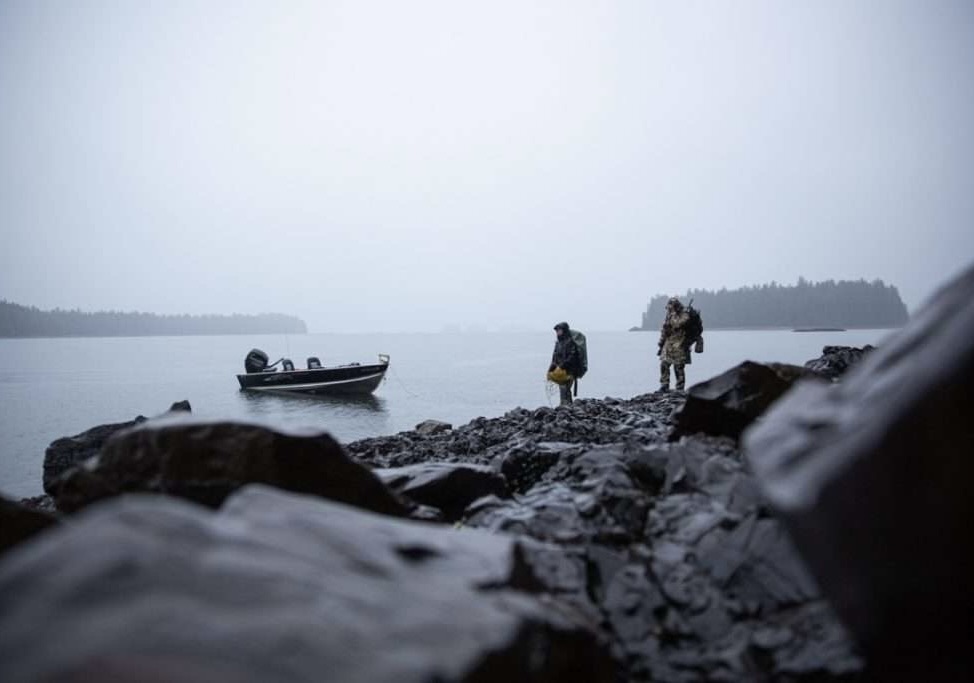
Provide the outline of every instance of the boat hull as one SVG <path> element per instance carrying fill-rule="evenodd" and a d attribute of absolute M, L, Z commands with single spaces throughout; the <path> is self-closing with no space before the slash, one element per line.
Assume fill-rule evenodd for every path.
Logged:
<path fill-rule="evenodd" d="M 282 392 L 306 394 L 351 395 L 370 394 L 379 386 L 388 368 L 387 362 L 373 365 L 354 365 L 325 368 L 238 374 L 237 378 L 242 390 L 265 392 Z"/>

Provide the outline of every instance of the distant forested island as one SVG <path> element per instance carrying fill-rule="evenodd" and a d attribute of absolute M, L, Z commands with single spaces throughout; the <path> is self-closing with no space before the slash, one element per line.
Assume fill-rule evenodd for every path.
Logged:
<path fill-rule="evenodd" d="M 263 334 L 305 334 L 307 330 L 305 322 L 297 317 L 282 314 L 234 315 L 160 315 L 148 313 L 107 311 L 89 312 L 56 309 L 48 311 L 0 300 L 0 338 L 65 337 L 157 336 Z"/>
<path fill-rule="evenodd" d="M 701 311 L 705 329 L 738 328 L 883 328 L 900 326 L 907 321 L 908 312 L 896 288 L 879 280 L 829 281 L 813 283 L 799 277 L 797 285 L 781 285 L 775 282 L 730 290 L 723 288 L 718 291 L 690 290 L 681 299 L 685 305 L 692 299 L 694 307 Z M 664 319 L 668 295 L 655 295 L 642 316 L 641 330 L 657 330 Z"/>

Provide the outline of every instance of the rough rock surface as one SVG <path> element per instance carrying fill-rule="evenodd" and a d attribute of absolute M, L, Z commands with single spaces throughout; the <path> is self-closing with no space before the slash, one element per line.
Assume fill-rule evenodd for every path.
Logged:
<path fill-rule="evenodd" d="M 941 291 L 900 330 L 834 385 L 800 384 L 745 435 L 746 450 L 771 504 L 786 523 L 822 587 L 859 640 L 877 680 L 974 680 L 974 651 L 970 646 L 974 623 L 974 537 L 971 532 L 974 504 L 970 489 L 974 471 L 974 267 Z"/>
<path fill-rule="evenodd" d="M 487 593 L 514 590 L 531 595 L 566 615 L 594 635 L 619 671 L 618 680 L 694 681 L 705 680 L 845 680 L 857 677 L 863 666 L 848 636 L 818 592 L 777 520 L 772 517 L 733 439 L 696 434 L 671 442 L 674 415 L 684 404 L 684 395 L 673 392 L 621 399 L 581 400 L 560 408 L 517 409 L 495 419 L 479 418 L 458 428 L 425 435 L 415 431 L 350 443 L 344 450 L 417 504 L 409 513 L 416 520 L 445 520 L 491 533 L 476 536 L 511 543 L 507 575 L 478 583 Z M 273 474 L 259 480 L 286 488 L 289 482 L 273 466 L 276 437 L 254 437 L 249 459 L 211 423 L 199 423 L 188 433 L 169 432 L 149 423 L 117 437 L 78 476 L 99 470 L 114 482 L 135 473 L 136 487 L 117 486 L 112 490 L 138 490 L 151 481 L 155 490 L 182 495 L 203 492 L 197 498 L 213 504 L 240 483 L 255 479 L 239 475 L 254 463 Z M 465 644 L 467 630 L 432 631 L 399 653 L 408 660 L 437 661 L 441 648 Z M 342 642 L 347 623 L 330 624 L 315 611 L 296 617 Z M 255 527 L 219 513 L 217 522 L 246 540 Z M 364 623 L 395 619 L 396 612 L 370 608 L 349 618 Z M 248 601 L 249 584 L 227 582 L 225 602 Z M 317 567 L 316 545 L 332 536 L 315 524 L 307 562 Z M 250 561 L 259 567 L 271 561 L 261 540 L 253 540 Z M 349 559 L 349 570 L 368 579 L 375 571 L 374 562 Z M 530 628 L 518 637 L 514 652 L 538 651 Z M 408 546 L 402 555 L 422 565 L 431 555 L 424 546 Z M 280 513 L 296 533 L 303 528 L 306 500 L 300 514 Z M 460 618 L 456 605 L 447 601 L 420 610 L 448 609 L 447 625 Z M 289 615 L 290 603 L 275 609 L 272 594 L 262 613 Z M 497 563 L 484 557 L 501 551 L 484 546 L 472 562 Z M 497 680 L 494 670 L 484 669 L 484 678 L 459 679 L 445 674 L 438 680 Z M 139 567 L 154 560 L 133 549 L 131 564 Z M 259 510 L 263 520 L 278 517 L 270 502 Z M 397 579 L 396 590 L 409 594 L 413 584 Z M 421 528 L 434 535 L 445 529 L 423 521 Z M 309 477 L 299 466 L 292 477 L 304 483 Z M 414 597 L 438 602 L 425 588 Z M 412 625 L 418 635 L 427 623 L 421 619 Z M 317 570 L 321 581 L 327 581 L 328 568 Z M 594 658 L 593 645 L 578 646 Z M 192 592 L 185 601 L 188 609 L 197 598 Z M 475 614 L 489 607 L 464 606 Z M 360 543 L 353 535 L 342 543 Z M 410 613 L 402 612 L 403 630 Z"/>
<path fill-rule="evenodd" d="M 89 458 L 98 454 L 104 444 L 111 436 L 120 431 L 144 422 L 147 418 L 140 415 L 128 422 L 100 425 L 75 435 L 58 439 L 52 442 L 46 450 L 43 465 L 43 488 L 46 493 L 53 495 L 57 487 L 57 481 L 63 473 Z M 191 412 L 189 401 L 184 400 L 172 404 L 168 412 Z"/>
<path fill-rule="evenodd" d="M 548 594 L 599 622 L 626 680 L 698 681 L 703 680 L 840 680 L 854 678 L 863 667 L 846 633 L 818 592 L 778 522 L 770 514 L 732 439 L 699 435 L 668 443 L 673 414 L 684 401 L 679 393 L 645 395 L 632 400 L 578 401 L 566 408 L 513 411 L 498 419 L 478 419 L 450 433 L 424 437 L 413 432 L 351 443 L 346 448 L 364 460 L 381 466 L 384 480 L 419 457 L 425 462 L 468 462 L 490 467 L 504 476 L 513 497 L 490 495 L 474 500 L 460 516 L 464 525 L 522 538 L 531 537 L 561 552 L 523 548 L 519 556 L 533 578 L 523 586 Z"/>
<path fill-rule="evenodd" d="M 514 587 L 530 581 L 529 566 L 516 558 L 525 546 L 557 554 L 560 550 L 503 536 L 396 519 L 329 502 L 252 485 L 233 496 L 218 513 L 169 498 L 140 496 L 104 504 L 79 515 L 62 529 L 13 554 L 0 567 L 0 679 L 9 683 L 45 680 L 334 681 L 371 683 L 480 682 L 484 681 L 611 683 L 613 667 L 584 615 Z"/>
<path fill-rule="evenodd" d="M 59 510 L 70 512 L 96 501 L 125 492 L 160 492 L 216 507 L 232 492 L 249 483 L 265 483 L 285 490 L 316 495 L 387 514 L 404 515 L 407 509 L 370 470 L 351 460 L 327 433 L 312 429 L 273 429 L 260 425 L 229 421 L 213 422 L 186 415 L 172 415 L 140 423 L 115 435 L 104 445 L 99 455 L 61 476 L 55 498 Z"/>
<path fill-rule="evenodd" d="M 771 363 L 765 364 L 747 361 L 711 379 L 692 386 L 687 393 L 686 403 L 676 416 L 676 425 L 671 438 L 697 433 L 738 438 L 742 431 L 788 390 L 799 378 L 815 376 L 810 370 L 793 365 Z"/>
<path fill-rule="evenodd" d="M 634 433 L 646 439 L 665 439 L 671 428 L 670 418 L 674 409 L 682 405 L 684 400 L 680 393 L 645 395 L 628 400 L 608 398 L 603 400 L 584 399 L 575 401 L 567 410 L 543 407 L 532 410 L 517 408 L 498 418 L 489 419 L 481 417 L 451 431 L 428 436 L 412 432 L 403 432 L 394 436 L 369 438 L 346 444 L 345 448 L 353 457 L 374 467 L 395 467 L 427 461 L 466 462 L 492 465 L 514 448 L 533 449 L 544 443 L 561 444 L 561 448 L 575 444 L 591 445 L 617 442 L 623 434 Z"/>
<path fill-rule="evenodd" d="M 45 451 L 43 467 L 43 488 L 46 493 L 53 494 L 56 490 L 58 479 L 68 470 L 99 453 L 103 444 L 115 433 L 143 422 L 149 418 L 140 415 L 127 422 L 99 425 L 76 435 L 60 438 L 52 442 Z"/>
<path fill-rule="evenodd" d="M 452 429 L 452 425 L 443 421 L 433 420 L 426 420 L 416 425 L 415 430 L 418 433 L 422 435 L 429 435 L 448 431 Z"/>
<path fill-rule="evenodd" d="M 867 345 L 861 348 L 844 346 L 823 346 L 822 357 L 808 361 L 804 364 L 805 368 L 828 379 L 837 379 L 844 375 L 849 369 L 858 363 L 870 352 L 874 350 L 873 346 Z"/>
<path fill-rule="evenodd" d="M 458 463 L 441 463 L 431 462 L 396 468 L 374 470 L 375 474 L 393 491 L 417 504 L 438 509 L 445 521 L 456 521 L 471 502 L 488 495 L 508 497 L 507 483 L 503 475 L 486 466 Z"/>

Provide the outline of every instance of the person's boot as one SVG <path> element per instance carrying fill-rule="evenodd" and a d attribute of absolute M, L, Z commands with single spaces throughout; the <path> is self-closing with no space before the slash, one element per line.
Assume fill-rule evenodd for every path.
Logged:
<path fill-rule="evenodd" d="M 658 391 L 662 393 L 668 392 L 669 390 L 669 385 L 667 384 L 661 384 L 659 389 Z"/>

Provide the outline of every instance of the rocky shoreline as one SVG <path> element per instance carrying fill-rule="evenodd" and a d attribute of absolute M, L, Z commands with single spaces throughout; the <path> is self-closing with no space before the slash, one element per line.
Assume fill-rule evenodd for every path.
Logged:
<path fill-rule="evenodd" d="M 791 676 L 842 680 L 863 666 L 846 634 L 815 587 L 779 525 L 767 511 L 733 437 L 694 435 L 670 443 L 676 417 L 686 404 L 684 393 L 647 394 L 631 399 L 580 400 L 568 407 L 513 410 L 496 419 L 479 418 L 455 429 L 442 423 L 423 423 L 414 431 L 338 445 L 321 435 L 298 435 L 235 424 L 221 425 L 177 415 L 106 426 L 52 444 L 44 469 L 58 484 L 49 486 L 63 515 L 124 491 L 156 490 L 214 507 L 240 505 L 237 490 L 259 481 L 288 491 L 296 488 L 276 478 L 282 470 L 299 471 L 305 494 L 335 500 L 330 484 L 337 462 L 360 470 L 343 481 L 372 474 L 403 504 L 384 503 L 378 484 L 344 502 L 400 518 L 451 525 L 446 529 L 480 530 L 478 538 L 497 536 L 512 539 L 511 564 L 484 593 L 467 597 L 471 604 L 499 591 L 520 592 L 557 603 L 592 640 L 587 649 L 605 656 L 611 676 L 586 680 L 709 680 Z M 190 473 L 173 460 L 181 453 L 211 452 L 213 442 L 248 454 L 230 467 L 241 479 L 227 481 L 228 472 Z M 303 449 L 332 462 L 316 481 L 301 462 Z M 277 457 L 288 460 L 285 466 L 256 462 L 274 439 L 290 441 Z M 80 453 L 85 467 L 73 467 L 65 453 Z M 379 625 L 373 647 L 385 647 Z M 418 581 L 439 581 L 435 572 Z M 321 515 L 335 515 L 321 503 Z"/>
<path fill-rule="evenodd" d="M 796 492 L 810 490 L 807 475 L 780 454 L 835 451 L 837 437 L 802 449 L 824 434 L 824 411 L 796 413 L 794 396 L 857 396 L 903 355 L 894 339 L 893 351 L 831 347 L 804 367 L 745 363 L 688 391 L 657 393 L 626 399 L 581 400 L 561 408 L 519 409 L 456 427 L 429 421 L 408 432 L 339 445 L 327 433 L 197 419 L 184 404 L 162 417 L 97 428 L 53 443 L 45 459 L 45 498 L 3 503 L 0 577 L 0 678 L 11 681 L 64 680 L 95 674 L 103 680 L 126 680 L 151 670 L 155 680 L 542 681 L 860 680 L 895 670 L 888 642 L 842 598 L 840 574 L 815 529 L 822 523 L 840 545 L 846 530 Z M 974 301 L 971 274 L 930 307 L 956 315 L 956 301 Z M 859 435 L 849 435 L 843 458 L 876 458 Z M 909 339 L 936 334 L 928 314 L 902 333 Z M 901 417 L 891 408 L 872 417 L 883 431 Z M 968 661 L 956 657 L 940 672 L 948 677 Z M 970 340 L 956 365 L 969 374 Z M 913 663 L 934 666 L 914 651 Z M 972 442 L 966 425 L 959 446 Z M 863 409 L 849 404 L 846 417 Z"/>

